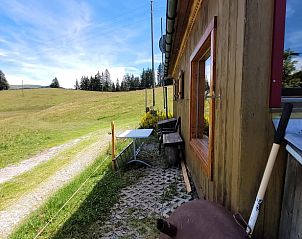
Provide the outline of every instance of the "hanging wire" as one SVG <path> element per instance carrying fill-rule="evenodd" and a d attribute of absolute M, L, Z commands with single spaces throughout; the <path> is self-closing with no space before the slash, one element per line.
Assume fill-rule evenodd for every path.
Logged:
<path fill-rule="evenodd" d="M 69 202 L 80 190 L 86 183 L 94 174 L 106 161 L 109 158 L 109 154 L 100 164 L 88 177 L 80 186 L 69 198 L 62 206 L 54 215 L 44 226 L 36 235 L 34 238 L 35 239 L 39 237 L 43 232 L 52 222 L 58 215 L 66 206 Z"/>

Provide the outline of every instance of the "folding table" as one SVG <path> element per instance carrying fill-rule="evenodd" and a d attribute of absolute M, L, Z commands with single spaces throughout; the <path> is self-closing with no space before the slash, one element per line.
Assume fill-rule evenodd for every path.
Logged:
<path fill-rule="evenodd" d="M 151 134 L 153 130 L 154 129 L 136 129 L 132 130 L 127 130 L 116 137 L 119 138 L 131 138 L 133 141 L 133 145 L 134 159 L 128 162 L 128 163 L 137 162 L 141 163 L 147 166 L 151 167 L 151 165 L 141 160 L 137 160 L 136 157 L 139 152 L 140 151 L 136 149 L 136 145 L 135 140 L 137 139 L 148 138 Z"/>

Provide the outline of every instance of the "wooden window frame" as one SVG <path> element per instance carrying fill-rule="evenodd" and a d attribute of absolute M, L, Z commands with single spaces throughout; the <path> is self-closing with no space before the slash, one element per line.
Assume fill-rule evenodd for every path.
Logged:
<path fill-rule="evenodd" d="M 274 0 L 274 6 L 273 29 L 272 56 L 271 65 L 270 97 L 269 104 L 270 108 L 277 108 L 281 107 L 282 102 L 286 102 L 289 101 L 295 104 L 301 102 L 302 88 L 282 88 L 283 67 L 284 53 L 284 43 L 286 23 L 286 0 Z"/>
<path fill-rule="evenodd" d="M 213 171 L 214 149 L 214 134 L 213 130 L 214 124 L 214 114 L 215 104 L 212 92 L 214 92 L 216 79 L 216 39 L 217 17 L 215 16 L 206 29 L 203 35 L 191 55 L 190 60 L 190 80 L 191 78 L 190 87 L 190 145 L 193 151 L 198 158 L 201 162 L 202 168 L 207 176 L 212 180 Z M 199 102 L 197 110 L 197 100 L 204 99 L 204 95 L 197 95 L 196 90 L 194 90 L 198 84 L 198 80 L 200 76 L 198 76 L 198 65 L 201 64 L 200 61 L 207 53 L 210 48 L 211 64 L 211 82 L 210 91 L 212 97 L 210 101 L 210 105 L 211 111 L 210 110 L 209 129 L 209 135 L 208 139 L 203 138 L 198 138 L 198 134 L 202 133 L 203 129 L 201 124 L 197 124 L 201 127 L 196 130 L 196 125 L 197 111 L 199 115 L 204 115 L 204 102 Z M 198 91 L 202 94 L 202 90 Z"/>
<path fill-rule="evenodd" d="M 281 105 L 282 80 L 283 66 L 284 39 L 285 31 L 286 4 L 286 0 L 274 0 L 274 14 L 273 33 L 272 56 L 271 72 L 270 93 L 270 101 L 269 103 L 270 107 L 280 107 Z"/>

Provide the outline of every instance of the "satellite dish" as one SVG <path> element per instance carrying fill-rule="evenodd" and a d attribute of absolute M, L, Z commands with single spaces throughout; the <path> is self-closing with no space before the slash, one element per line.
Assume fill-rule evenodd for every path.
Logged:
<path fill-rule="evenodd" d="M 165 49 L 166 35 L 164 35 L 160 38 L 159 43 L 159 47 L 161 52 L 164 53 L 165 53 Z"/>

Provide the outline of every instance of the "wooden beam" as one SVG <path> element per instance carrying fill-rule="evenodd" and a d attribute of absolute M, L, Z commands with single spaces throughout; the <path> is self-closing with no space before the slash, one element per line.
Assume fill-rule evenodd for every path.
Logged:
<path fill-rule="evenodd" d="M 190 183 L 187 172 L 186 167 L 183 160 L 182 159 L 181 164 L 182 172 L 186 188 L 187 192 L 190 193 L 192 191 Z"/>

